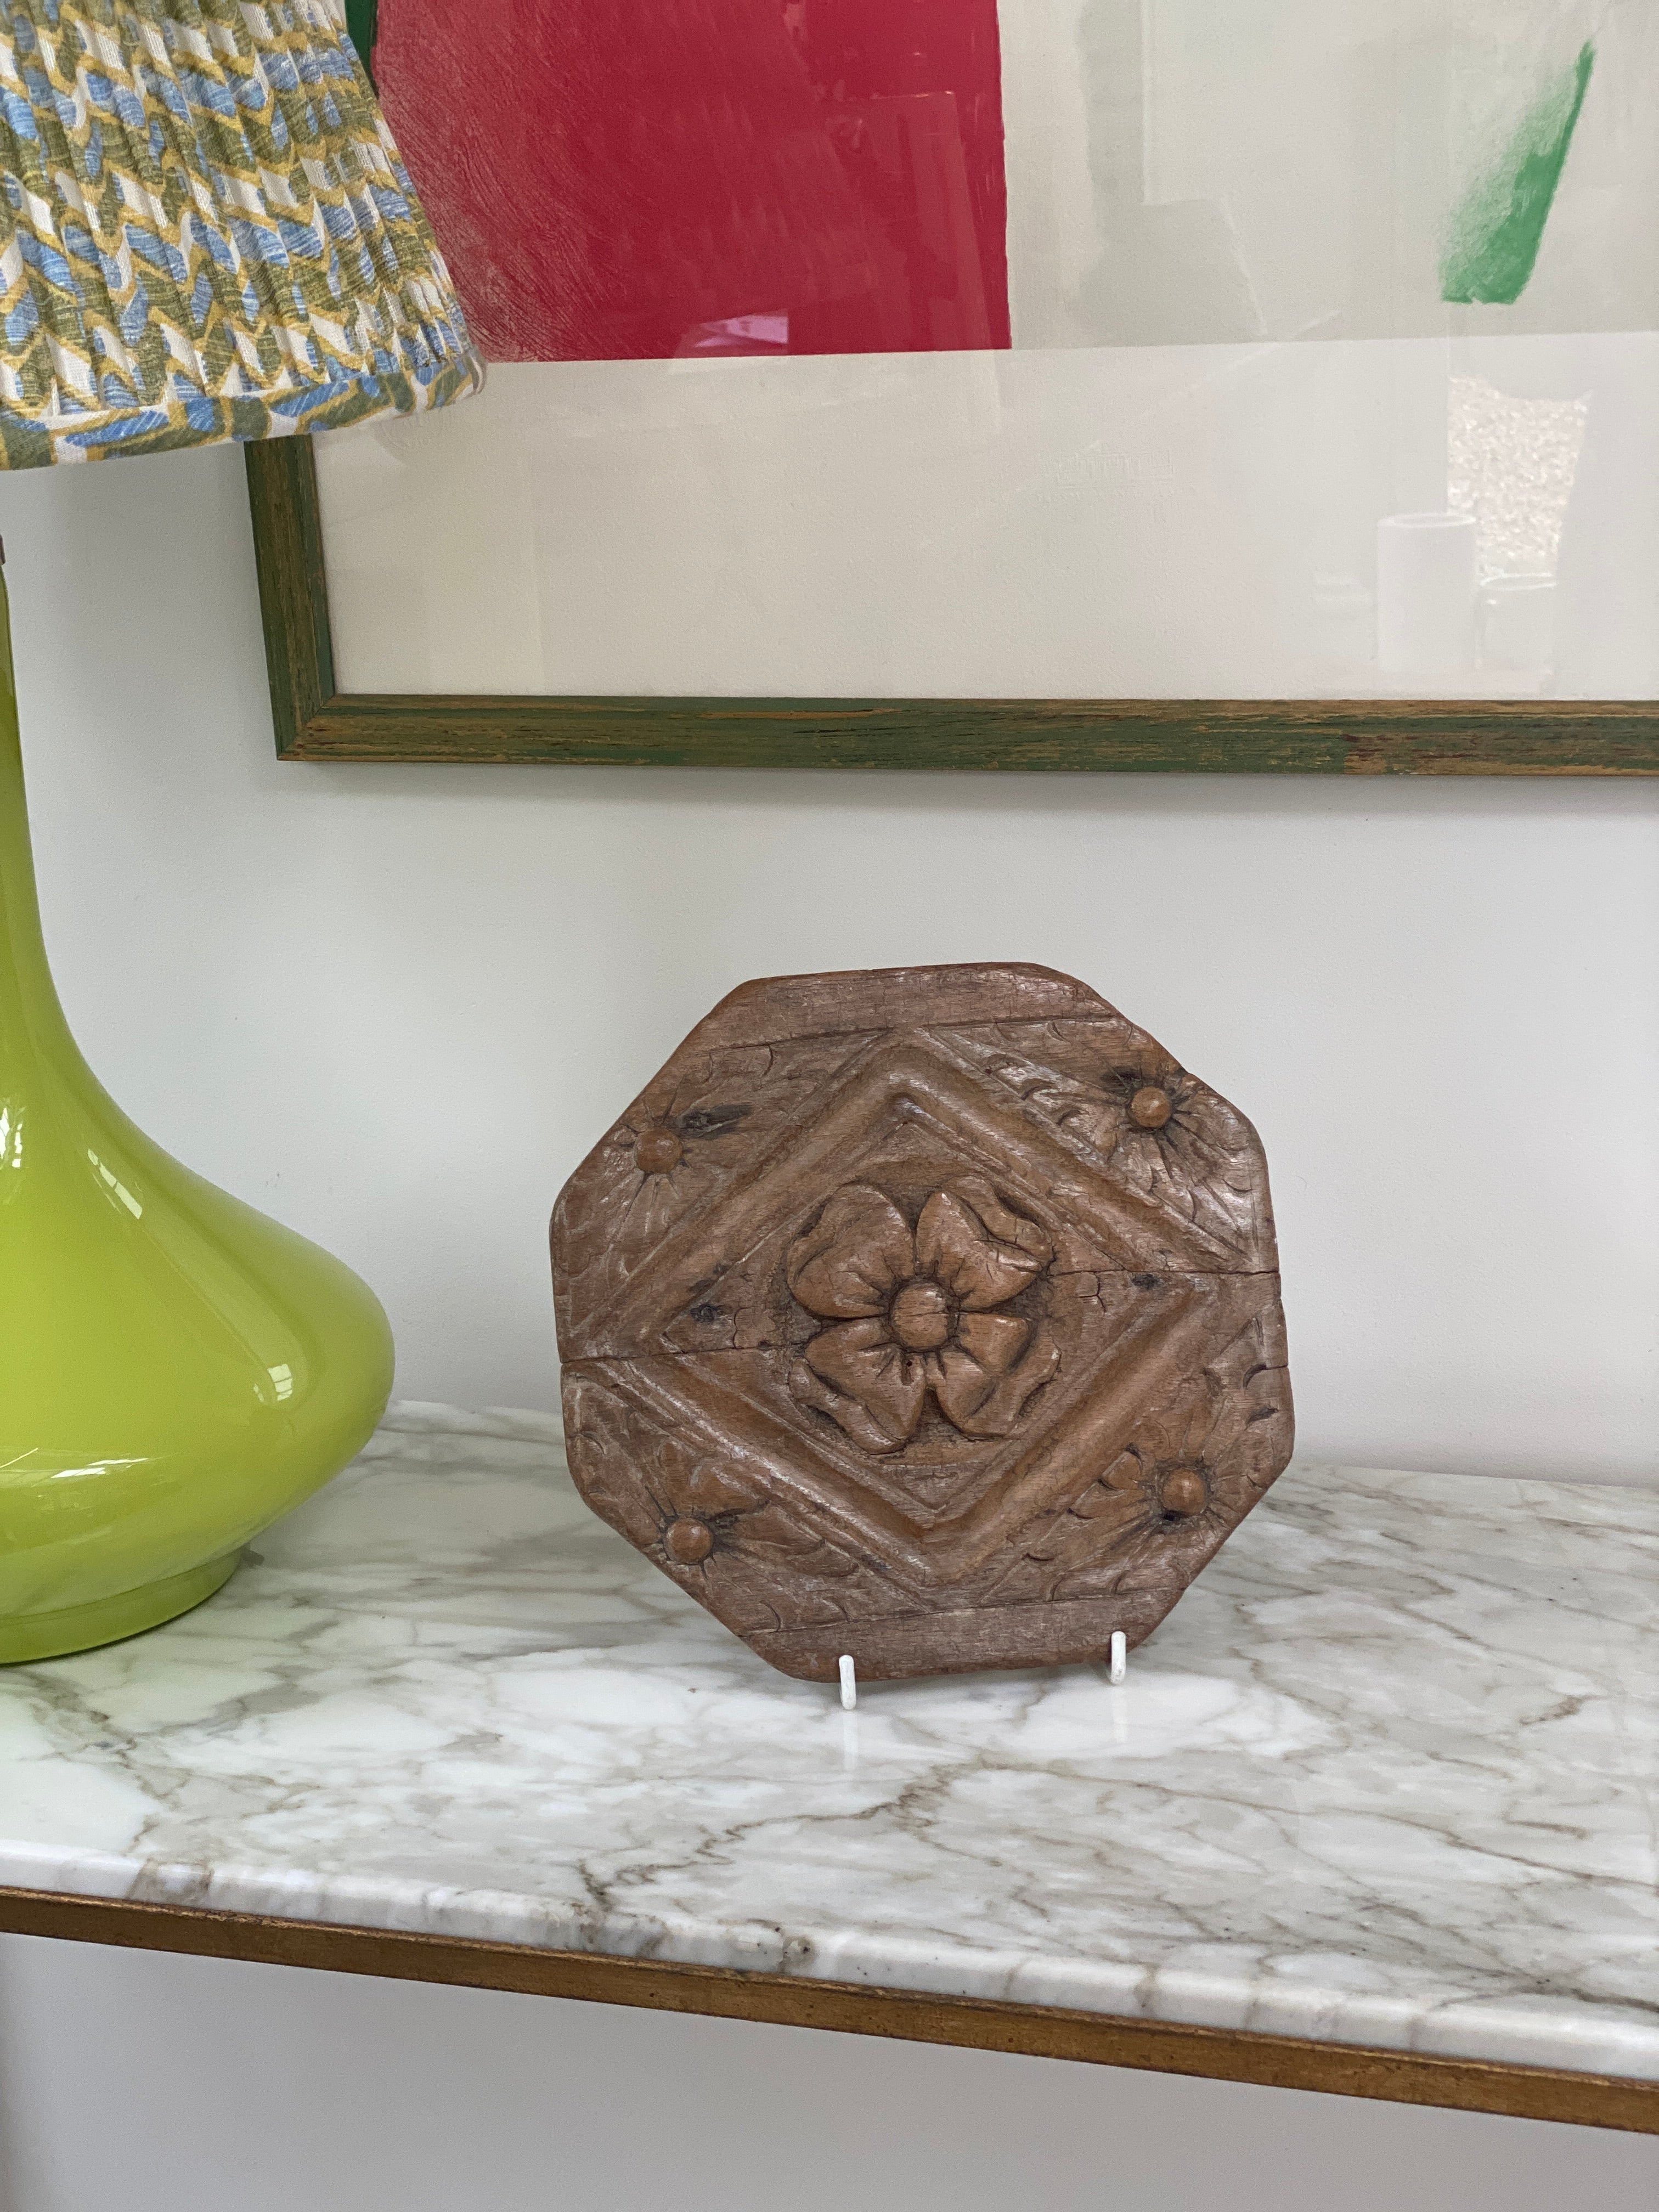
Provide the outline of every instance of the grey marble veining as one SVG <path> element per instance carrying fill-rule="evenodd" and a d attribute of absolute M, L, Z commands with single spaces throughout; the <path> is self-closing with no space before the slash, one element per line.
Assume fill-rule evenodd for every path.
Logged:
<path fill-rule="evenodd" d="M 854 1716 L 827 1689 L 776 1676 L 586 1511 L 568 1484 L 550 1423 L 403 1407 L 349 1474 L 276 1530 L 218 1598 L 175 1625 L 98 1653 L 0 1672 L 0 1881 L 738 1966 L 1659 2079 L 1659 1496 L 1646 1492 L 1293 1467 L 1146 1646 L 1117 1690 L 1092 1668 L 865 1687 Z"/>

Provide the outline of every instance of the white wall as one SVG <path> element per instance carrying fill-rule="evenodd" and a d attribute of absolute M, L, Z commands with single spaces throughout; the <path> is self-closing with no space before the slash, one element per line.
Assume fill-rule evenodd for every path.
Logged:
<path fill-rule="evenodd" d="M 559 1183 L 698 1016 L 743 977 L 802 969 L 997 957 L 1046 961 L 1088 980 L 1239 1104 L 1261 1129 L 1274 1178 L 1304 1448 L 1376 1463 L 1654 1479 L 1659 1291 L 1659 784 L 863 775 L 279 766 L 272 754 L 240 458 L 223 450 L 0 481 L 43 899 L 64 1002 L 94 1064 L 131 1112 L 192 1164 L 342 1253 L 380 1290 L 398 1329 L 403 1395 L 544 1407 L 556 1401 L 544 1224 Z"/>

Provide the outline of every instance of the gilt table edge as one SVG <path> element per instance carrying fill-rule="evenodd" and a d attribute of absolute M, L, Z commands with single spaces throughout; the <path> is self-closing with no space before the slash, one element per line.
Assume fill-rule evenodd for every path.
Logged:
<path fill-rule="evenodd" d="M 1659 2135 L 1659 2081 L 1328 2042 L 1281 2034 L 1154 2021 L 1054 2006 L 928 1994 L 878 1985 L 139 1901 L 0 1887 L 0 1933 L 637 2007 L 648 2009 L 838 2032 Z"/>

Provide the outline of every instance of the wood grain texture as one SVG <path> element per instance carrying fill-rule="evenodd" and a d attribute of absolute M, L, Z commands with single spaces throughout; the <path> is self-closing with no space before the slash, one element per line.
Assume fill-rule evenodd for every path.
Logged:
<path fill-rule="evenodd" d="M 1320 2042 L 1306 2039 L 1159 2023 L 1059 2008 L 952 1997 L 785 1976 L 282 1919 L 165 1905 L 0 1888 L 0 1930 L 54 1939 L 633 2006 L 678 2013 L 813 2028 L 1634 2131 L 1659 2134 L 1659 2083 Z"/>
<path fill-rule="evenodd" d="M 1478 775 L 1659 775 L 1659 706 L 1652 702 L 1469 702 L 848 700 L 339 694 L 335 692 L 322 537 L 311 441 L 295 437 L 245 449 L 277 751 L 283 760 L 780 768 Z"/>
<path fill-rule="evenodd" d="M 1120 1631 L 1132 1648 L 1152 1632 L 1289 1461 L 1293 1425 L 1265 1158 L 1249 1121 L 1085 986 L 1048 969 L 1013 964 L 850 972 L 745 984 L 703 1020 L 571 1177 L 553 1212 L 551 1245 L 568 1462 L 586 1503 L 763 1657 L 789 1674 L 831 1680 L 844 1653 L 871 1679 L 1101 1659 Z"/>
<path fill-rule="evenodd" d="M 314 457 L 309 436 L 249 442 L 244 451 L 274 727 L 279 757 L 293 757 L 303 744 L 311 718 L 334 694 L 334 676 Z"/>

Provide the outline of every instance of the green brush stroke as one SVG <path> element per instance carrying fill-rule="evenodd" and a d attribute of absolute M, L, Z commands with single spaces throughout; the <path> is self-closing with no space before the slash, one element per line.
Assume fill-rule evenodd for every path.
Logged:
<path fill-rule="evenodd" d="M 1440 270 L 1443 300 L 1451 303 L 1514 304 L 1531 278 L 1545 228 L 1594 67 L 1595 45 L 1586 41 L 1572 66 L 1538 99 L 1511 137 L 1500 160 L 1469 188 L 1452 219 Z"/>

